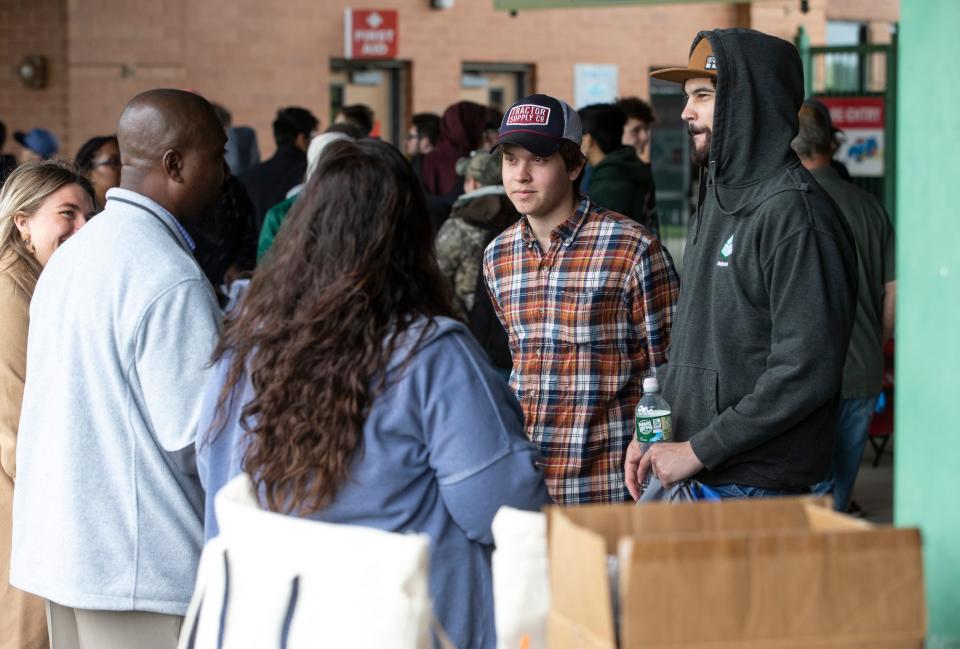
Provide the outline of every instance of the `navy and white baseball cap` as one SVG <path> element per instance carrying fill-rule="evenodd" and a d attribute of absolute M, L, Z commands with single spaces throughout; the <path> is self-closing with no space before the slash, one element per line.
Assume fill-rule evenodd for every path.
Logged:
<path fill-rule="evenodd" d="M 499 130 L 498 145 L 510 143 L 518 145 L 538 156 L 550 156 L 559 150 L 565 139 L 579 146 L 582 138 L 582 125 L 579 115 L 570 105 L 563 101 L 543 94 L 534 94 L 523 98 L 511 106 L 504 116 Z"/>

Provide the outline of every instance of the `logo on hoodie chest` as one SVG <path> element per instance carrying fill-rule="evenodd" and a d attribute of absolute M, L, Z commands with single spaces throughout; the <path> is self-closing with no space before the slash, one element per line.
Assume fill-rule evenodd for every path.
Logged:
<path fill-rule="evenodd" d="M 734 235 L 731 235 L 729 239 L 725 243 L 721 249 L 720 254 L 720 259 L 718 260 L 716 266 L 725 268 L 729 266 L 729 262 L 734 249 Z"/>

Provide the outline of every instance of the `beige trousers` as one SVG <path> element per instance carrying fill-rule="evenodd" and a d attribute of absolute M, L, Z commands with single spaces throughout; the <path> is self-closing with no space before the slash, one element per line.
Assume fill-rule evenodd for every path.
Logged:
<path fill-rule="evenodd" d="M 136 611 L 102 611 L 70 608 L 48 601 L 46 607 L 51 649 L 176 649 L 183 617 L 178 616 Z"/>
<path fill-rule="evenodd" d="M 44 611 L 44 600 L 35 596 L 21 591 L 9 585 L 9 576 L 12 529 L 13 480 L 6 474 L 4 470 L 0 470 L 0 649 L 48 649 L 48 634 Z M 2 449 L 5 456 L 7 449 Z M 0 402 L 4 396 L 0 394 Z"/>

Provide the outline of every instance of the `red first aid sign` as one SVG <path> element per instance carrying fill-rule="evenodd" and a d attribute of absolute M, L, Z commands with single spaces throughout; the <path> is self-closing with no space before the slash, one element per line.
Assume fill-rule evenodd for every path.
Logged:
<path fill-rule="evenodd" d="M 356 10 L 348 8 L 345 11 L 345 57 L 349 59 L 392 59 L 397 57 L 398 17 L 398 10 Z"/>

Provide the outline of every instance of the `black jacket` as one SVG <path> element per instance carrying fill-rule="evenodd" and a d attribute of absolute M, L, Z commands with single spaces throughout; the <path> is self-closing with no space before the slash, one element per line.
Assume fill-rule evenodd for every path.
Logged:
<path fill-rule="evenodd" d="M 7 177 L 17 166 L 17 161 L 12 155 L 0 154 L 0 187 L 2 187 Z"/>
<path fill-rule="evenodd" d="M 512 356 L 510 351 L 508 334 L 496 314 L 490 294 L 487 288 L 482 268 L 483 250 L 494 238 L 521 218 L 512 203 L 505 194 L 480 197 L 461 207 L 455 206 L 453 215 L 463 219 L 467 222 L 485 229 L 484 245 L 480 252 L 480 260 L 474 293 L 474 303 L 469 315 L 469 327 L 495 367 L 508 370 L 512 368 Z"/>
<path fill-rule="evenodd" d="M 254 209 L 243 185 L 237 178 L 231 175 L 226 180 L 219 198 L 199 223 L 187 226 L 196 243 L 194 253 L 199 265 L 219 295 L 219 287 L 224 281 L 225 273 L 233 265 L 244 271 L 252 271 L 256 263 L 256 254 L 259 232 L 255 224 Z"/>
<path fill-rule="evenodd" d="M 633 147 L 624 146 L 604 156 L 603 160 L 593 168 L 588 194 L 594 202 L 612 211 L 625 215 L 644 226 L 655 236 L 659 236 L 657 223 L 653 222 L 652 216 L 653 194 L 653 181 L 650 166 L 639 159 Z"/>
<path fill-rule="evenodd" d="M 709 167 L 702 178 L 699 210 L 690 226 L 685 252 L 680 294 L 664 382 L 664 395 L 672 407 L 677 441 L 691 441 L 694 452 L 707 467 L 697 478 L 709 484 L 736 483 L 765 488 L 805 488 L 825 478 L 830 468 L 844 361 L 852 326 L 856 292 L 856 255 L 851 233 L 832 202 L 803 167 L 789 146 L 798 129 L 797 114 L 803 98 L 802 66 L 793 44 L 748 29 L 701 32 L 695 40 L 709 38 L 717 59 L 718 79 Z"/>
<path fill-rule="evenodd" d="M 254 207 L 256 229 L 259 234 L 266 213 L 270 208 L 284 200 L 289 190 L 304 181 L 307 165 L 306 154 L 301 150 L 293 146 L 281 148 L 269 159 L 255 166 L 240 178 Z"/>

